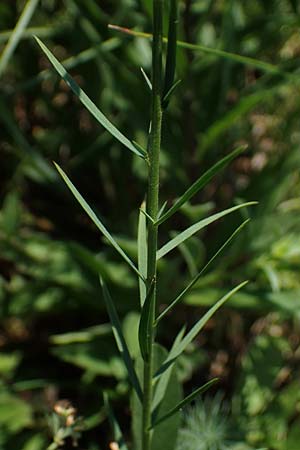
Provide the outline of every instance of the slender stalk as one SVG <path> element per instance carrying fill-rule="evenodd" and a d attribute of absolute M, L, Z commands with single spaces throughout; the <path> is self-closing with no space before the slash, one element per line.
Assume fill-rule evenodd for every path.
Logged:
<path fill-rule="evenodd" d="M 158 215 L 159 183 L 159 158 L 161 142 L 162 112 L 161 100 L 162 96 L 162 23 L 163 0 L 153 0 L 153 32 L 152 55 L 152 99 L 151 122 L 151 129 L 149 145 L 149 162 L 148 185 L 147 202 L 146 209 L 147 213 L 155 221 Z M 152 393 L 153 359 L 154 325 L 150 329 L 150 338 L 151 342 L 149 358 L 144 364 L 143 416 L 142 450 L 150 450 L 151 442 L 151 413 Z M 147 291 L 156 277 L 156 269 L 157 235 L 158 229 L 157 225 L 148 220 L 148 237 L 147 246 L 148 250 L 147 273 Z M 156 307 L 156 282 L 153 291 L 152 305 L 150 313 L 150 319 L 152 324 L 154 324 Z"/>

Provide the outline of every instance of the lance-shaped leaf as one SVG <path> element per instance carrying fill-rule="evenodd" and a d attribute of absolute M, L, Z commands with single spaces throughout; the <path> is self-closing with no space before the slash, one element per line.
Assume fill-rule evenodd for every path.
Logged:
<path fill-rule="evenodd" d="M 142 391 L 131 357 L 123 334 L 121 324 L 115 307 L 113 301 L 107 288 L 102 278 L 100 276 L 100 282 L 102 287 L 103 295 L 106 305 L 108 313 L 112 326 L 113 333 L 117 344 L 117 346 L 120 352 L 127 370 L 129 379 L 137 395 L 141 402 L 143 397 Z"/>
<path fill-rule="evenodd" d="M 146 217 L 143 213 L 145 210 L 145 201 L 141 206 L 139 214 L 137 243 L 138 245 L 138 270 L 145 280 L 147 276 L 147 236 Z M 142 307 L 146 297 L 146 285 L 143 279 L 139 278 L 139 285 L 140 303 Z"/>
<path fill-rule="evenodd" d="M 160 249 L 158 250 L 157 255 L 157 259 L 160 259 L 187 239 L 199 231 L 215 221 L 235 211 L 244 207 L 254 205 L 258 202 L 248 202 L 230 208 L 223 211 L 210 216 L 194 224 L 179 234 L 174 238 L 167 243 Z"/>
<path fill-rule="evenodd" d="M 169 353 L 168 357 L 159 370 L 155 376 L 157 377 L 164 373 L 170 366 L 174 363 L 178 356 L 182 354 L 186 348 L 195 338 L 203 328 L 210 319 L 222 305 L 234 295 L 238 291 L 246 285 L 249 281 L 244 281 L 225 295 L 208 310 L 205 314 L 192 328 L 187 334 L 172 351 L 173 354 Z"/>
<path fill-rule="evenodd" d="M 97 227 L 103 234 L 110 243 L 123 258 L 127 263 L 138 275 L 142 280 L 143 277 L 130 259 L 119 245 L 112 236 L 100 220 L 92 209 L 81 195 L 77 189 L 73 184 L 64 171 L 57 165 L 59 164 L 54 163 L 58 171 L 68 187 L 76 199 Z"/>
<path fill-rule="evenodd" d="M 248 222 L 249 224 L 250 219 L 247 219 L 237 228 L 225 242 L 209 260 L 205 265 L 191 281 L 186 287 L 162 312 L 157 318 L 154 325 L 157 325 L 162 318 L 176 305 L 177 305 L 186 294 L 195 284 L 212 263 L 225 248 L 244 227 Z"/>
<path fill-rule="evenodd" d="M 114 439 L 118 446 L 118 450 L 128 450 L 128 448 L 125 442 L 122 431 L 110 405 L 109 399 L 107 394 L 106 391 L 103 395 L 105 407 L 110 424 L 113 434 Z"/>
<path fill-rule="evenodd" d="M 164 421 L 172 416 L 179 411 L 185 406 L 191 402 L 199 395 L 205 392 L 206 391 L 213 385 L 218 381 L 218 378 L 214 378 L 194 391 L 180 402 L 173 408 L 161 417 L 160 417 L 152 423 L 151 429 L 152 428 L 153 428 Z"/>
<path fill-rule="evenodd" d="M 55 69 L 64 80 L 81 102 L 102 126 L 113 136 L 126 147 L 131 151 L 137 155 L 144 158 L 145 155 L 133 145 L 133 143 L 120 132 L 107 118 L 99 109 L 95 104 L 79 86 L 62 65 L 42 42 L 39 38 L 35 37 L 36 40 L 43 51 Z"/>
<path fill-rule="evenodd" d="M 139 326 L 139 332 L 138 334 L 139 338 L 139 342 L 142 358 L 143 356 L 144 361 L 149 361 L 150 348 L 151 344 L 151 331 L 153 324 L 151 321 L 152 314 L 151 313 L 153 306 L 153 294 L 155 286 L 155 282 L 153 279 L 143 305 L 141 315 Z"/>
<path fill-rule="evenodd" d="M 172 372 L 173 367 L 171 365 L 160 377 L 157 382 L 155 389 L 154 395 L 151 408 L 153 417 L 157 416 L 158 409 L 160 405 L 164 398 L 169 382 Z M 176 337 L 176 338 L 171 349 L 170 348 L 169 356 L 172 356 L 173 352 L 177 347 L 181 341 L 184 335 L 186 328 L 184 325 Z"/>
<path fill-rule="evenodd" d="M 242 152 L 246 149 L 246 146 L 240 146 L 228 155 L 219 161 L 209 169 L 195 181 L 179 199 L 175 202 L 173 206 L 166 211 L 157 221 L 156 224 L 158 225 L 162 223 L 170 217 L 183 205 L 192 198 L 195 194 L 209 183 L 213 177 L 219 173 L 223 169 L 234 159 Z"/>

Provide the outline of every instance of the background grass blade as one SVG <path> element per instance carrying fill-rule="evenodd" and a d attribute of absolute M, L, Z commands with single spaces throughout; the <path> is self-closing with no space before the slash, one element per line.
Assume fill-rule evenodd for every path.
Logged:
<path fill-rule="evenodd" d="M 173 308 L 179 303 L 184 296 L 195 284 L 201 276 L 208 268 L 217 257 L 233 239 L 244 227 L 248 222 L 249 224 L 250 219 L 247 219 L 237 228 L 225 242 L 209 260 L 195 277 L 191 281 L 187 286 L 170 304 L 156 319 L 155 323 L 158 324 L 163 317 Z"/>
<path fill-rule="evenodd" d="M 219 57 L 231 61 L 255 68 L 274 75 L 279 75 L 297 81 L 298 76 L 293 74 L 282 70 L 276 65 L 272 64 L 253 58 L 245 56 L 239 54 L 205 46 L 204 45 L 188 43 L 188 42 L 177 40 L 177 47 L 183 48 L 198 52 L 201 52 Z M 138 31 L 118 26 L 119 25 L 109 24 L 109 28 L 120 32 L 134 36 L 148 39 L 152 39 L 152 34 Z M 168 42 L 168 38 L 163 38 L 164 42 Z"/>
<path fill-rule="evenodd" d="M 138 269 L 140 274 L 146 279 L 147 273 L 147 236 L 146 217 L 143 211 L 145 211 L 145 203 L 143 202 L 140 209 L 139 213 L 138 230 L 137 245 L 138 243 Z M 139 277 L 139 287 L 140 303 L 142 307 L 146 297 L 146 285 L 144 281 Z"/>
<path fill-rule="evenodd" d="M 129 379 L 137 395 L 141 402 L 143 397 L 142 390 L 136 373 L 134 367 L 125 339 L 123 335 L 121 324 L 116 310 L 113 301 L 107 288 L 104 282 L 100 276 L 100 281 L 102 288 L 104 298 L 112 326 L 113 331 L 117 345 L 122 357 L 128 373 Z"/>
<path fill-rule="evenodd" d="M 55 57 L 50 51 L 42 42 L 39 38 L 35 37 L 36 40 L 43 51 L 53 66 L 66 83 L 71 89 L 81 102 L 105 129 L 120 142 L 132 152 L 139 156 L 144 158 L 144 156 L 131 142 L 128 138 L 127 138 L 113 125 L 79 86 L 69 74 L 59 61 Z"/>
<path fill-rule="evenodd" d="M 246 146 L 241 146 L 219 161 L 202 175 L 193 183 L 181 197 L 177 200 L 173 206 L 162 215 L 156 223 L 158 225 L 162 223 L 170 217 L 183 205 L 194 196 L 197 192 L 208 184 L 210 180 L 231 162 L 235 158 L 247 148 Z"/>
<path fill-rule="evenodd" d="M 178 356 L 181 355 L 186 348 L 195 338 L 205 325 L 221 306 L 248 283 L 248 281 L 244 281 L 225 295 L 207 311 L 207 312 L 192 328 L 182 340 L 181 340 L 177 346 L 173 348 L 172 354 L 170 353 L 167 359 L 156 374 L 158 376 L 168 369 L 175 361 Z"/>
<path fill-rule="evenodd" d="M 188 228 L 179 234 L 171 240 L 160 249 L 158 250 L 157 255 L 157 259 L 160 259 L 187 239 L 199 231 L 213 222 L 241 208 L 253 205 L 258 203 L 256 202 L 247 202 L 230 208 L 201 220 Z"/>
<path fill-rule="evenodd" d="M 138 270 L 130 259 L 115 240 L 102 223 L 88 204 L 84 199 L 68 177 L 62 169 L 57 165 L 59 164 L 54 163 L 58 171 L 68 187 L 76 199 L 88 215 L 99 230 L 100 230 L 110 243 L 123 258 L 132 269 L 143 279 L 142 275 L 140 274 Z"/>
<path fill-rule="evenodd" d="M 156 427 L 156 426 L 172 416 L 179 411 L 185 406 L 191 402 L 199 395 L 205 392 L 213 385 L 218 381 L 218 378 L 214 378 L 202 386 L 197 389 L 189 395 L 186 397 L 173 408 L 168 412 L 161 417 L 159 418 L 152 424 L 152 428 Z"/>
<path fill-rule="evenodd" d="M 27 26 L 31 19 L 38 4 L 39 0 L 28 0 L 18 21 L 15 28 L 12 33 L 0 57 L 0 78 L 7 66 L 7 65 L 15 50 L 22 36 L 23 31 Z"/>
<path fill-rule="evenodd" d="M 121 430 L 118 422 L 114 414 L 109 401 L 108 395 L 105 391 L 103 395 L 104 401 L 104 403 L 107 414 L 112 430 L 115 442 L 117 443 L 118 447 L 119 450 L 128 450 L 128 448 L 126 444 Z"/>

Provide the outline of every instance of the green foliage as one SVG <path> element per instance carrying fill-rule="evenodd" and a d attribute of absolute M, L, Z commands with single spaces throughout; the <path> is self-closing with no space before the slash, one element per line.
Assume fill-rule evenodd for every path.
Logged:
<path fill-rule="evenodd" d="M 0 165 L 1 169 L 0 204 L 0 387 L 0 447 L 18 450 L 41 450 L 51 442 L 47 418 L 57 400 L 70 397 L 86 420 L 80 444 L 89 450 L 108 448 L 107 411 L 101 407 L 101 392 L 107 391 L 126 442 L 131 443 L 127 399 L 131 385 L 125 365 L 140 358 L 141 349 L 147 358 L 151 321 L 146 320 L 154 298 L 145 301 L 151 282 L 146 287 L 149 228 L 154 222 L 148 210 L 136 211 L 145 198 L 148 152 L 149 105 L 152 93 L 140 75 L 140 66 L 147 78 L 151 71 L 151 36 L 141 30 L 152 30 L 152 1 L 99 3 L 94 0 L 36 1 L 0 3 Z M 158 419 L 176 407 L 183 397 L 160 411 L 171 377 L 185 382 L 185 397 L 198 386 L 217 376 L 233 404 L 223 429 L 228 448 L 282 450 L 299 449 L 298 352 L 299 288 L 299 92 L 299 43 L 298 28 L 299 5 L 289 0 L 243 2 L 236 0 L 228 2 L 180 2 L 180 24 L 176 24 L 176 1 L 167 2 L 163 11 L 164 49 L 168 61 L 162 72 L 162 104 L 164 111 L 161 156 L 161 209 L 154 223 L 160 225 L 159 251 L 172 242 L 180 250 L 157 260 L 157 296 L 161 306 L 155 318 L 155 336 L 170 352 L 185 343 L 183 353 L 156 379 L 151 411 Z M 118 335 L 122 335 L 131 358 L 125 361 L 119 353 L 99 288 L 99 273 L 107 285 L 118 314 Z M 178 332 L 184 321 L 191 330 L 210 308 L 246 279 L 250 280 L 196 336 L 193 342 L 184 341 L 191 331 Z M 57 160 L 65 177 L 99 227 L 105 239 L 69 196 L 51 161 Z M 201 229 L 185 240 L 178 230 L 186 230 L 233 207 L 240 210 Z M 43 49 L 78 96 L 74 96 L 57 76 L 34 41 L 33 34 L 48 45 Z M 163 447 L 172 449 L 181 414 L 176 414 L 177 426 L 166 437 Z M 251 222 L 237 235 L 240 218 L 247 219 L 251 213 Z M 203 421 L 208 425 L 213 404 L 207 402 Z M 260 203 L 252 209 L 238 208 L 254 199 Z M 152 444 L 160 448 L 163 431 Z M 120 25 L 118 32 L 107 26 L 109 22 Z M 142 305 L 144 326 L 139 329 Z M 68 436 L 65 445 L 73 445 Z M 180 41 L 174 46 L 176 33 Z"/>

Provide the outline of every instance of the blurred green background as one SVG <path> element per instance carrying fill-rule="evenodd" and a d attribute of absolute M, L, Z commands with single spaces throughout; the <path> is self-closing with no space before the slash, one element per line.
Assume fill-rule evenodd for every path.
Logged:
<path fill-rule="evenodd" d="M 116 349 L 98 283 L 99 271 L 109 284 L 123 320 L 123 328 L 133 354 L 137 352 L 136 331 L 139 305 L 136 279 L 101 237 L 67 190 L 52 164 L 53 159 L 60 164 L 130 256 L 136 260 L 136 234 L 138 209 L 144 198 L 147 173 L 141 159 L 132 155 L 98 125 L 53 71 L 32 36 L 41 38 L 103 112 L 130 138 L 145 146 L 149 121 L 149 90 L 140 69 L 150 75 L 151 57 L 151 40 L 126 35 L 108 28 L 109 23 L 151 33 L 151 0 L 49 0 L 31 1 L 32 16 L 6 61 L 7 49 L 16 35 L 12 32 L 27 2 L 2 0 L 0 5 L 0 127 L 0 450 L 43 450 L 51 443 L 58 417 L 51 412 L 59 400 L 68 398 L 85 421 L 79 448 L 93 450 L 107 449 L 110 437 L 102 400 L 103 390 L 109 390 L 118 419 L 129 436 L 128 382 L 125 369 Z M 189 225 L 207 214 L 244 201 L 257 200 L 260 204 L 214 225 L 190 240 L 159 266 L 160 277 L 159 292 L 162 305 L 168 304 L 245 217 L 252 217 L 250 224 L 190 292 L 158 331 L 161 340 L 167 347 L 184 322 L 190 324 L 223 293 L 245 279 L 251 280 L 209 324 L 196 342 L 179 361 L 181 378 L 188 390 L 213 376 L 221 377 L 218 388 L 207 396 L 219 405 L 215 416 L 224 416 L 221 403 L 226 405 L 228 448 L 298 450 L 300 441 L 299 330 L 300 308 L 300 175 L 300 110 L 300 9 L 297 1 L 279 0 L 186 0 L 181 2 L 180 40 L 232 52 L 273 64 L 279 73 L 200 50 L 178 49 L 177 77 L 182 80 L 171 102 L 164 121 L 161 166 L 161 201 L 174 200 L 204 171 L 239 144 L 248 144 L 248 150 L 160 230 L 162 243 L 177 230 Z M 64 448 L 72 448 L 72 441 L 67 437 Z M 201 405 L 205 415 L 211 408 Z M 211 426 L 219 427 L 217 417 Z"/>

